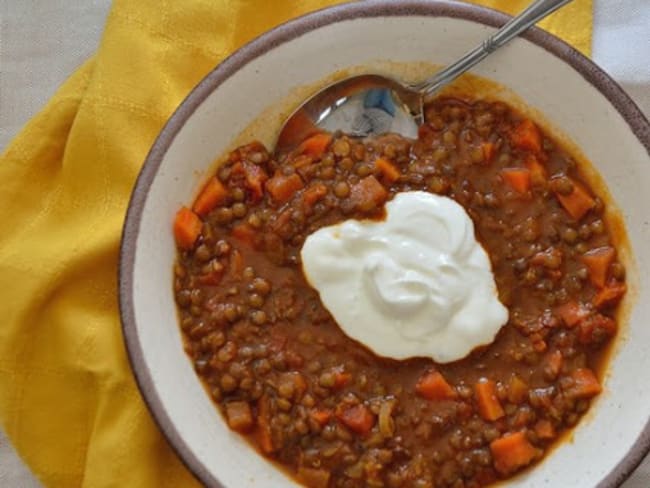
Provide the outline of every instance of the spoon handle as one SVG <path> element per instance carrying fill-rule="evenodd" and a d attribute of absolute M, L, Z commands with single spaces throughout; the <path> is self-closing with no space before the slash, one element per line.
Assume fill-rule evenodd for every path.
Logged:
<path fill-rule="evenodd" d="M 536 23 L 572 0 L 537 0 L 522 12 L 504 25 L 474 49 L 452 64 L 437 73 L 431 78 L 416 87 L 425 98 L 456 78 L 468 70 L 487 56 Z"/>

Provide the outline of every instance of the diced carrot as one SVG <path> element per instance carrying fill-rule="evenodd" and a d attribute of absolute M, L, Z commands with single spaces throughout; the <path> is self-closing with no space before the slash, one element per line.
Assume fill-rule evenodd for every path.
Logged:
<path fill-rule="evenodd" d="M 281 234 L 285 230 L 290 228 L 291 220 L 293 209 L 289 207 L 281 211 L 271 222 L 271 227 L 273 231 Z"/>
<path fill-rule="evenodd" d="M 423 397 L 430 400 L 440 400 L 453 399 L 457 397 L 457 394 L 453 387 L 448 383 L 441 373 L 435 371 L 431 371 L 421 376 L 415 386 L 415 389 L 418 394 Z"/>
<path fill-rule="evenodd" d="M 551 374 L 553 378 L 557 378 L 561 370 L 563 362 L 563 358 L 562 354 L 559 350 L 555 350 L 548 355 L 546 360 L 545 367 L 549 374 Z"/>
<path fill-rule="evenodd" d="M 491 163 L 494 158 L 496 154 L 496 145 L 491 142 L 482 142 L 481 147 L 483 154 L 484 162 L 487 164 Z"/>
<path fill-rule="evenodd" d="M 525 158 L 524 164 L 530 172 L 531 182 L 534 185 L 538 185 L 543 183 L 547 179 L 547 175 L 545 167 L 540 162 L 534 155 L 530 154 Z"/>
<path fill-rule="evenodd" d="M 538 352 L 544 352 L 547 348 L 547 344 L 542 335 L 538 333 L 533 333 L 535 334 L 531 334 L 530 338 L 532 345 L 533 349 Z"/>
<path fill-rule="evenodd" d="M 253 418 L 250 406 L 247 401 L 235 401 L 233 402 L 226 403 L 225 408 L 226 416 L 229 427 L 234 430 L 241 432 L 245 432 L 252 428 L 253 424 Z"/>
<path fill-rule="evenodd" d="M 293 161 L 292 165 L 297 171 L 301 171 L 304 168 L 311 165 L 314 161 L 313 157 L 312 157 L 308 155 L 301 155 L 297 157 Z"/>
<path fill-rule="evenodd" d="M 295 389 L 298 394 L 299 399 L 307 389 L 308 386 L 306 381 L 304 377 L 301 373 L 295 372 L 293 375 L 294 385 Z"/>
<path fill-rule="evenodd" d="M 538 154 L 542 149 L 542 142 L 540 132 L 534 123 L 530 119 L 525 119 L 516 126 L 511 132 L 510 137 L 511 142 L 515 147 L 532 151 Z"/>
<path fill-rule="evenodd" d="M 562 262 L 563 256 L 562 250 L 553 246 L 551 246 L 545 250 L 536 253 L 530 260 L 531 264 L 543 266 L 550 269 L 556 269 L 560 267 Z"/>
<path fill-rule="evenodd" d="M 218 285 L 220 283 L 224 273 L 224 268 L 222 264 L 217 261 L 213 261 L 211 264 L 210 269 L 205 271 L 198 277 L 198 281 L 200 284 L 214 286 Z"/>
<path fill-rule="evenodd" d="M 304 357 L 299 353 L 296 350 L 288 348 L 285 353 L 285 357 L 287 366 L 291 368 L 299 368 L 303 366 L 305 361 Z M 296 372 L 297 377 L 296 382 L 296 388 L 301 391 L 307 387 L 306 382 L 301 374 Z"/>
<path fill-rule="evenodd" d="M 294 387 L 297 394 L 298 398 L 300 398 L 307 388 L 307 383 L 304 377 L 301 373 L 297 372 L 292 372 L 294 373 L 290 373 L 293 380 Z"/>
<path fill-rule="evenodd" d="M 211 286 L 217 286 L 221 281 L 223 274 L 221 273 L 209 272 L 211 273 L 205 273 L 197 277 L 197 282 L 202 285 Z"/>
<path fill-rule="evenodd" d="M 494 381 L 483 378 L 475 384 L 475 392 L 479 413 L 485 420 L 494 421 L 504 416 L 505 413 L 496 395 L 496 385 Z"/>
<path fill-rule="evenodd" d="M 258 153 L 264 153 L 268 158 L 268 152 L 265 146 L 259 141 L 256 140 L 249 143 L 239 147 L 231 154 L 231 161 L 235 162 L 240 161 L 244 159 L 248 159 L 251 154 Z"/>
<path fill-rule="evenodd" d="M 555 311 L 568 327 L 573 327 L 576 325 L 590 314 L 589 310 L 581 304 L 574 300 L 568 302 L 555 308 Z"/>
<path fill-rule="evenodd" d="M 534 447 L 528 440 L 524 432 L 520 431 L 510 434 L 506 434 L 502 437 L 495 440 L 490 443 L 490 449 L 492 453 L 493 460 L 496 471 L 503 475 L 509 475 L 526 466 L 539 454 L 539 450 Z"/>
<path fill-rule="evenodd" d="M 367 435 L 375 424 L 375 415 L 371 412 L 369 408 L 362 404 L 358 404 L 350 407 L 346 407 L 337 412 L 337 418 L 347 427 L 354 432 L 361 435 Z"/>
<path fill-rule="evenodd" d="M 540 419 L 535 425 L 533 429 L 538 438 L 544 440 L 548 440 L 552 439 L 556 437 L 556 432 L 554 427 L 552 423 L 547 419 Z"/>
<path fill-rule="evenodd" d="M 500 173 L 504 181 L 516 191 L 521 194 L 528 192 L 530 189 L 531 176 L 529 170 L 525 168 L 503 168 Z"/>
<path fill-rule="evenodd" d="M 260 397 L 257 404 L 258 415 L 257 419 L 258 429 L 258 440 L 260 447 L 265 454 L 271 454 L 275 449 L 271 429 L 271 409 L 270 400 L 268 396 L 265 394 Z"/>
<path fill-rule="evenodd" d="M 384 203 L 388 197 L 388 193 L 375 177 L 371 175 L 364 178 L 350 188 L 350 199 L 357 209 L 363 211 L 369 211 Z"/>
<path fill-rule="evenodd" d="M 290 117 L 276 144 L 276 148 L 295 148 L 301 142 L 313 135 L 319 133 L 319 129 L 314 124 L 312 118 L 304 108 L 302 108 Z"/>
<path fill-rule="evenodd" d="M 193 206 L 193 211 L 201 216 L 206 216 L 211 211 L 219 205 L 225 202 L 228 196 L 228 191 L 218 178 L 213 177 L 206 184 L 196 199 Z"/>
<path fill-rule="evenodd" d="M 593 305 L 599 309 L 615 304 L 624 296 L 627 290 L 625 283 L 614 281 L 610 281 L 607 285 L 597 293 L 593 300 Z"/>
<path fill-rule="evenodd" d="M 328 409 L 313 409 L 310 413 L 310 417 L 320 425 L 323 426 L 327 424 L 331 418 L 332 414 L 332 411 Z"/>
<path fill-rule="evenodd" d="M 231 232 L 233 237 L 249 245 L 253 245 L 256 232 L 253 227 L 246 223 L 239 223 L 233 227 Z"/>
<path fill-rule="evenodd" d="M 277 174 L 268 180 L 265 185 L 267 191 L 276 202 L 280 203 L 284 203 L 290 200 L 294 194 L 304 187 L 304 183 L 298 174 L 294 173 L 286 177 L 284 174 Z"/>
<path fill-rule="evenodd" d="M 555 391 L 553 387 L 549 387 L 545 388 L 535 388 L 530 390 L 528 397 L 532 405 L 533 404 L 537 404 L 544 408 L 548 410 L 552 407 L 553 398 L 555 394 Z"/>
<path fill-rule="evenodd" d="M 328 487 L 331 474 L 330 471 L 323 469 L 309 468 L 301 465 L 296 472 L 296 477 L 306 486 L 310 488 L 326 488 Z"/>
<path fill-rule="evenodd" d="M 294 166 L 296 171 L 304 181 L 308 182 L 319 176 L 319 163 L 313 163 L 312 158 L 308 156 L 301 156 Z M 304 160 L 304 164 L 300 162 Z"/>
<path fill-rule="evenodd" d="M 391 162 L 384 158 L 381 157 L 375 160 L 375 166 L 382 176 L 382 178 L 386 184 L 390 184 L 394 182 L 399 178 L 401 174 L 398 168 L 394 166 Z"/>
<path fill-rule="evenodd" d="M 340 368 L 336 368 L 333 372 L 334 376 L 334 383 L 333 388 L 338 389 L 342 388 L 348 384 L 351 381 L 352 377 L 351 373 L 347 372 Z"/>
<path fill-rule="evenodd" d="M 268 176 L 264 169 L 260 166 L 255 164 L 244 162 L 243 165 L 245 169 L 246 179 L 248 186 L 252 193 L 253 200 L 257 201 L 261 199 L 263 195 L 263 187 L 264 183 L 268 178 Z"/>
<path fill-rule="evenodd" d="M 599 344 L 615 335 L 617 331 L 617 324 L 611 317 L 598 313 L 594 313 L 579 323 L 577 333 L 578 341 L 583 344 Z"/>
<path fill-rule="evenodd" d="M 574 181 L 573 184 L 574 185 L 572 193 L 565 195 L 556 192 L 556 196 L 569 215 L 575 220 L 579 220 L 590 210 L 595 206 L 595 201 L 589 194 L 585 188 L 580 184 Z"/>
<path fill-rule="evenodd" d="M 247 161 L 240 161 L 233 166 L 231 174 L 244 176 L 246 186 L 249 190 L 253 201 L 259 201 L 263 196 L 263 187 L 265 182 L 268 178 L 268 176 L 263 168 L 259 165 L 254 164 Z"/>
<path fill-rule="evenodd" d="M 589 251 L 582 255 L 581 259 L 587 268 L 590 279 L 594 285 L 600 288 L 604 287 L 606 283 L 607 275 L 609 268 L 615 256 L 615 251 L 613 247 L 609 246 L 604 246 Z"/>
<path fill-rule="evenodd" d="M 187 250 L 191 249 L 194 245 L 201 232 L 202 223 L 198 216 L 191 210 L 186 207 L 182 207 L 176 214 L 173 226 L 173 231 L 177 245 L 182 249 Z"/>
<path fill-rule="evenodd" d="M 563 391 L 568 398 L 581 399 L 590 398 L 599 394 L 602 390 L 601 385 L 591 370 L 587 368 L 578 368 L 571 373 L 570 376 L 574 383 Z"/>
<path fill-rule="evenodd" d="M 324 184 L 320 183 L 316 183 L 308 187 L 303 193 L 302 197 L 304 204 L 310 212 L 314 204 L 323 198 L 327 195 L 328 189 Z"/>
<path fill-rule="evenodd" d="M 307 388 L 307 384 L 306 381 L 301 373 L 294 371 L 292 372 L 288 372 L 281 374 L 278 380 L 278 385 L 279 387 L 283 385 L 292 388 L 289 391 L 293 390 L 293 399 L 300 399 Z"/>
<path fill-rule="evenodd" d="M 332 139 L 332 135 L 328 133 L 320 133 L 310 137 L 301 143 L 298 149 L 298 153 L 307 154 L 315 158 L 321 157 L 325 151 L 330 143 Z"/>
<path fill-rule="evenodd" d="M 522 408 L 514 411 L 508 418 L 507 424 L 510 429 L 517 430 L 526 428 L 531 421 L 530 411 Z M 505 421 L 500 424 L 505 426 Z"/>
<path fill-rule="evenodd" d="M 240 275 L 244 269 L 243 257 L 241 253 L 238 249 L 234 249 L 230 254 L 229 265 L 230 271 L 235 275 Z"/>
<path fill-rule="evenodd" d="M 517 375 L 513 374 L 509 380 L 508 389 L 508 400 L 510 403 L 517 404 L 522 403 L 528 396 L 529 388 L 526 382 Z"/>

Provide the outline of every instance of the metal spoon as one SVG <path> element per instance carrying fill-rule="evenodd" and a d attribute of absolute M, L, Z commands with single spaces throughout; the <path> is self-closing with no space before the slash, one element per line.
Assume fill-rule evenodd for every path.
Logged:
<path fill-rule="evenodd" d="M 321 131 L 340 131 L 358 137 L 375 136 L 391 132 L 416 139 L 418 127 L 424 122 L 423 107 L 425 100 L 496 50 L 540 20 L 573 0 L 537 0 L 480 44 L 461 58 L 422 83 L 415 85 L 406 85 L 396 80 L 379 75 L 371 74 L 351 77 L 328 86 L 311 97 L 288 118 L 281 130 L 276 145 L 276 153 L 288 152 L 308 136 Z"/>

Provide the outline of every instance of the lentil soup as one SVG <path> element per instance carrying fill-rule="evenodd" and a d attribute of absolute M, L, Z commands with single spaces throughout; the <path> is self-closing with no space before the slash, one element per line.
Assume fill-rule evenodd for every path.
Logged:
<path fill-rule="evenodd" d="M 179 210 L 173 228 L 178 248 L 174 288 L 187 355 L 231 428 L 245 435 L 258 450 L 285 468 L 298 482 L 310 487 L 481 487 L 509 477 L 542 459 L 563 434 L 576 425 L 600 391 L 607 348 L 617 331 L 616 308 L 625 291 L 625 269 L 617 258 L 615 241 L 604 219 L 604 204 L 569 153 L 531 121 L 503 102 L 446 96 L 429 103 L 417 141 L 391 135 L 360 141 L 342 134 L 314 134 L 289 154 L 272 154 L 255 141 L 233 150 L 190 207 Z M 453 363 L 438 364 L 429 359 L 388 360 L 346 336 L 305 279 L 299 252 L 307 236 L 320 228 L 349 219 L 382 219 L 384 204 L 398 193 L 414 189 L 448 196 L 463 206 L 474 223 L 476 237 L 488 253 L 501 301 L 509 310 L 509 319 L 492 343 Z"/>

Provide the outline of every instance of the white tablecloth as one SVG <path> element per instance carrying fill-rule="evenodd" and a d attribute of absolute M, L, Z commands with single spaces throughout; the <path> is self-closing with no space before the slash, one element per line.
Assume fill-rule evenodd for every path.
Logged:
<path fill-rule="evenodd" d="M 25 122 L 39 110 L 53 94 L 60 83 L 96 49 L 111 0 L 0 0 L 0 150 L 4 148 Z M 593 59 L 613 76 L 635 100 L 646 114 L 650 114 L 650 0 L 594 0 L 595 8 Z M 0 430 L 0 487 L 23 488 L 39 487 L 38 483 L 13 451 L 4 435 Z M 650 488 L 650 459 L 646 459 L 634 475 L 624 484 L 624 488 Z"/>

